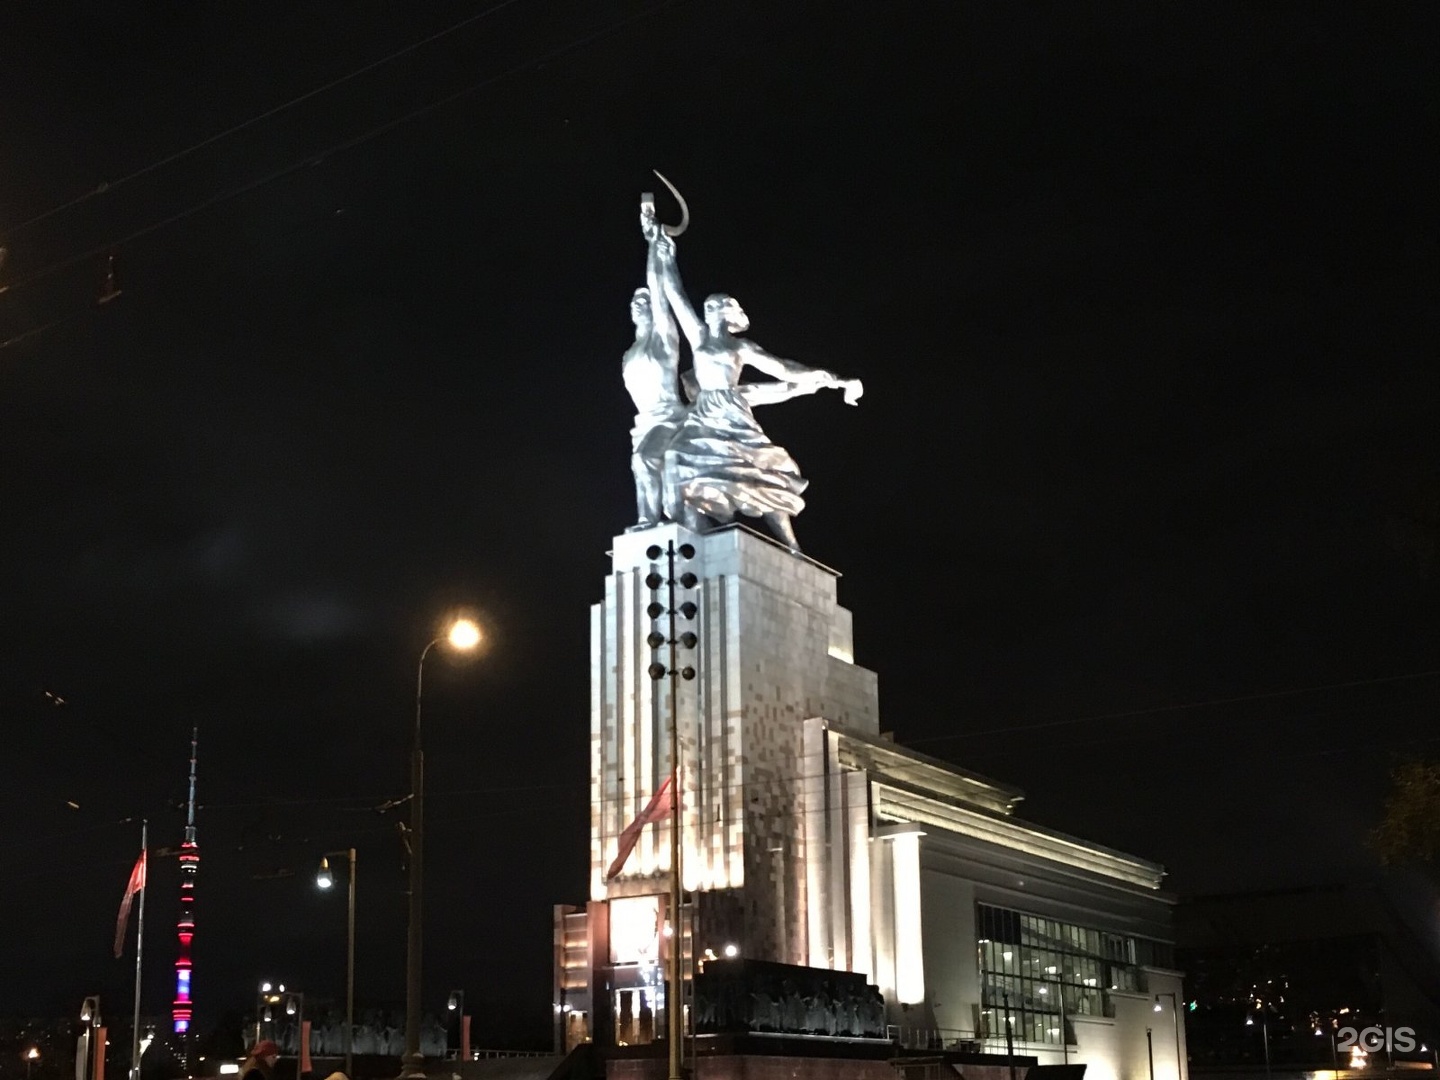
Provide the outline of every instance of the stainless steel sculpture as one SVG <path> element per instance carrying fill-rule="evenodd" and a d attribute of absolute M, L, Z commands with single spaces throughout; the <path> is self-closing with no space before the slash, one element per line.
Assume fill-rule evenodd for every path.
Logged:
<path fill-rule="evenodd" d="M 677 386 L 679 353 L 677 328 L 668 306 L 663 301 L 659 272 L 659 253 L 654 240 L 663 234 L 655 219 L 653 200 L 648 195 L 642 199 L 641 230 L 650 242 L 645 286 L 634 291 L 630 307 L 636 338 L 622 359 L 622 376 L 637 410 L 632 432 L 632 467 L 637 499 L 637 530 L 660 522 L 663 512 L 663 475 L 665 451 L 683 419 L 685 410 Z"/>
<path fill-rule="evenodd" d="M 693 529 L 732 522 L 737 515 L 760 517 L 789 549 L 799 552 L 791 519 L 805 507 L 801 496 L 807 485 L 792 457 L 768 439 L 752 414 L 753 405 L 775 403 L 830 387 L 843 389 L 846 403 L 856 405 L 864 389 L 859 380 L 845 380 L 831 372 L 775 356 L 742 336 L 750 324 L 738 302 L 723 293 L 708 297 L 699 318 L 685 295 L 676 263 L 674 238 L 689 224 L 688 208 L 674 187 L 661 176 L 684 210 L 680 226 L 658 225 L 651 195 L 642 197 L 641 226 L 648 243 L 647 290 L 638 290 L 631 304 L 637 340 L 626 355 L 626 382 L 639 413 L 632 437 L 641 528 L 657 521 L 653 484 L 659 476 L 660 513 Z M 678 360 L 676 320 L 692 348 L 692 370 L 683 377 L 689 406 L 682 405 L 674 384 Z M 740 375 L 747 364 L 774 378 L 775 382 L 741 383 Z"/>

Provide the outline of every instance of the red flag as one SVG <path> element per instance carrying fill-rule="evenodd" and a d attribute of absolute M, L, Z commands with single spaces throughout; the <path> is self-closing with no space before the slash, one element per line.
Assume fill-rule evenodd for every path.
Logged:
<path fill-rule="evenodd" d="M 133 868 L 121 902 L 117 919 L 114 954 L 117 959 L 122 955 L 130 910 L 136 894 L 145 888 L 147 861 L 146 853 L 143 849 Z"/>
<path fill-rule="evenodd" d="M 661 821 L 669 817 L 673 810 L 671 781 L 668 777 L 643 810 L 620 834 L 616 857 L 608 868 L 605 880 L 608 882 L 620 874 L 629 856 L 633 850 L 645 825 Z"/>

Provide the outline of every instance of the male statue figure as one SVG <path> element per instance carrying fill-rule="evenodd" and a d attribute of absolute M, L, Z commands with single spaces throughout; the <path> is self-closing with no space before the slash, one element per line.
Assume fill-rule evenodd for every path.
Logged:
<path fill-rule="evenodd" d="M 637 498 L 637 523 L 629 531 L 646 528 L 663 520 L 663 475 L 666 449 L 686 414 L 678 389 L 679 338 L 676 323 L 668 305 L 664 302 L 656 240 L 662 230 L 655 218 L 653 201 L 642 200 L 641 229 L 649 245 L 646 274 L 647 284 L 634 292 L 629 309 L 635 328 L 635 341 L 624 354 L 621 373 L 637 410 L 632 433 L 632 466 Z"/>

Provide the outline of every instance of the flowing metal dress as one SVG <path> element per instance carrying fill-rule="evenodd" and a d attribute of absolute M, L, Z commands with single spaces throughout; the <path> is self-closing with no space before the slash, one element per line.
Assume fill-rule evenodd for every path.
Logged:
<path fill-rule="evenodd" d="M 665 453 L 665 499 L 668 516 L 679 521 L 686 507 L 724 523 L 738 514 L 757 517 L 772 513 L 794 516 L 804 509 L 803 493 L 808 483 L 787 451 L 771 442 L 754 417 L 750 403 L 770 400 L 774 389 L 786 384 L 739 384 L 743 362 L 735 350 L 704 344 L 695 351 L 693 368 L 698 394 Z"/>

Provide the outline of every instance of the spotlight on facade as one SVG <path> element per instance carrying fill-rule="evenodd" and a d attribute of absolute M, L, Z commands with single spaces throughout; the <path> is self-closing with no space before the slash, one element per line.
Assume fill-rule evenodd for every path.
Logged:
<path fill-rule="evenodd" d="M 316 876 L 316 885 L 322 889 L 328 889 L 332 887 L 334 883 L 334 878 L 328 861 L 328 857 L 322 857 L 321 863 Z"/>
<path fill-rule="evenodd" d="M 736 958 L 739 954 L 739 949 L 737 945 L 731 942 L 724 947 L 724 954 L 726 958 Z"/>

